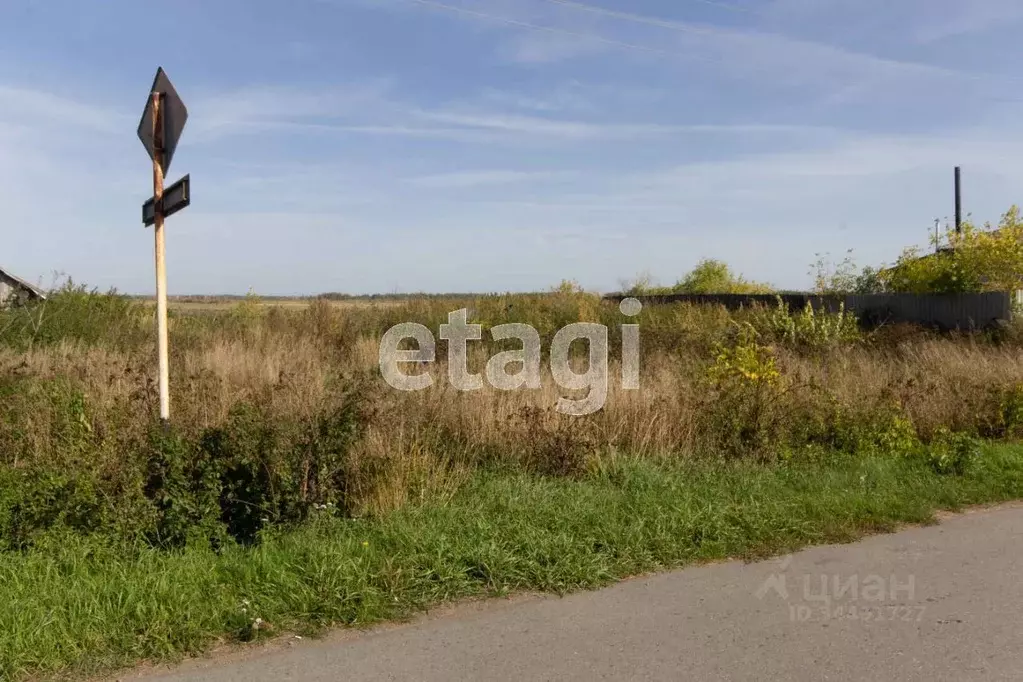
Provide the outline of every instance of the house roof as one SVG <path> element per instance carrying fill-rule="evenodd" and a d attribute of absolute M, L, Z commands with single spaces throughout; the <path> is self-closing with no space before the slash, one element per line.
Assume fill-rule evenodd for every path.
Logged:
<path fill-rule="evenodd" d="M 41 289 L 18 277 L 1 267 L 0 268 L 0 279 L 5 279 L 9 280 L 18 286 L 29 291 L 30 292 L 41 299 L 45 299 L 46 295 Z"/>

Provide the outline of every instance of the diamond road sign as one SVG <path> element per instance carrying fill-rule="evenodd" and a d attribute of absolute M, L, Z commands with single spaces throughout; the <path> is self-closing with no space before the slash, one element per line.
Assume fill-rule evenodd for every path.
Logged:
<path fill-rule="evenodd" d="M 161 93 L 160 116 L 163 126 L 162 171 L 166 174 L 188 115 L 186 108 L 163 69 L 159 67 L 138 128 L 138 135 L 151 158 L 155 158 L 156 151 L 153 130 L 153 108 L 152 93 Z"/>

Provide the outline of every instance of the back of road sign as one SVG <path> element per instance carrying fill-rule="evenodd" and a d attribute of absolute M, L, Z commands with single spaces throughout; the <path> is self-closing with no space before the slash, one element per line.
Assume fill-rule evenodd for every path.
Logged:
<path fill-rule="evenodd" d="M 162 68 L 159 67 L 138 128 L 138 136 L 152 159 L 156 156 L 155 143 L 153 136 L 153 106 L 151 92 L 157 92 L 162 95 L 160 108 L 163 125 L 162 171 L 166 175 L 188 116 L 187 109 Z"/>

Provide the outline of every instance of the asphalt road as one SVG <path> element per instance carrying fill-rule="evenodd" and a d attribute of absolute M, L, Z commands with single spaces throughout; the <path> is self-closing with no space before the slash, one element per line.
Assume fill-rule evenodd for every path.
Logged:
<path fill-rule="evenodd" d="M 324 641 L 303 641 L 188 663 L 170 672 L 145 672 L 145 680 L 227 682 L 373 680 L 698 680 L 1023 680 L 1023 506 L 1014 506 L 959 515 L 932 527 L 908 529 L 893 535 L 873 537 L 853 545 L 819 547 L 760 564 L 725 563 L 632 580 L 604 590 L 558 597 L 528 597 L 457 606 L 406 625 L 359 633 L 342 633 Z"/>

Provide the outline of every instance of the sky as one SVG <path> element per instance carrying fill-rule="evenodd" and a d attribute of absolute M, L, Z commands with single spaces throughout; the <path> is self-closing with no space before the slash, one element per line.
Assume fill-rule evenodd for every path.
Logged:
<path fill-rule="evenodd" d="M 807 288 L 816 253 L 841 259 L 849 248 L 860 266 L 892 262 L 906 245 L 925 244 L 936 220 L 953 213 L 953 167 L 963 166 L 965 208 L 977 221 L 995 220 L 1023 195 L 1023 3 L 1018 0 L 401 0 L 94 0 L 0 0 L 0 267 L 48 287 L 62 277 L 102 289 L 145 294 L 154 290 L 152 229 L 141 224 L 141 205 L 152 193 L 151 163 L 135 132 L 157 67 L 165 68 L 190 113 L 166 181 L 191 174 L 192 205 L 166 221 L 170 294 L 273 294 L 526 291 L 546 289 L 567 278 L 605 293 L 642 273 L 670 285 L 703 258 L 721 258 L 746 277 L 786 288 Z"/>

